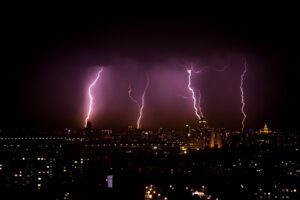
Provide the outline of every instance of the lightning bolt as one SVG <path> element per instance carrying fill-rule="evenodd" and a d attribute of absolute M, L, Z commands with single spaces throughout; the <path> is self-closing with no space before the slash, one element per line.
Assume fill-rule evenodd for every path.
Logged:
<path fill-rule="evenodd" d="M 247 117 L 245 112 L 244 109 L 245 105 L 244 90 L 243 86 L 244 84 L 244 78 L 247 71 L 247 63 L 245 59 L 244 65 L 244 69 L 242 74 L 241 75 L 240 89 L 241 93 L 241 105 L 242 103 L 241 111 L 243 115 L 242 124 L 242 133 L 244 130 L 244 125 L 246 118 Z"/>
<path fill-rule="evenodd" d="M 142 104 L 140 108 L 139 117 L 137 123 L 138 127 L 137 125 L 138 130 L 140 127 L 140 122 L 143 116 L 144 102 L 144 98 L 150 83 L 150 81 L 148 77 L 147 78 L 147 82 L 143 92 L 142 99 Z"/>
<path fill-rule="evenodd" d="M 143 117 L 143 111 L 145 103 L 145 96 L 150 83 L 150 81 L 148 77 L 147 78 L 147 82 L 145 87 L 143 91 L 143 93 L 141 99 L 142 100 L 141 104 L 131 95 L 132 91 L 131 86 L 131 84 L 129 84 L 128 91 L 128 95 L 131 100 L 139 107 L 139 115 L 137 121 L 137 129 L 140 129 L 141 127 L 141 121 Z"/>
<path fill-rule="evenodd" d="M 203 118 L 204 117 L 201 107 L 201 93 L 199 89 L 198 91 L 198 100 L 197 107 L 199 111 L 201 117 Z M 179 95 L 175 95 L 183 99 L 191 99 L 194 97 L 190 96 L 185 96 L 178 94 Z"/>
<path fill-rule="evenodd" d="M 204 117 L 201 107 L 201 93 L 199 89 L 198 91 L 198 100 L 197 107 L 199 111 L 201 117 L 203 118 Z M 185 96 L 178 94 L 177 96 L 183 99 L 192 99 L 192 96 Z"/>
<path fill-rule="evenodd" d="M 201 108 L 201 101 L 202 95 L 200 90 L 198 90 L 199 97 L 198 100 L 198 105 L 197 103 L 198 108 L 201 118 L 205 117 L 204 116 Z"/>
<path fill-rule="evenodd" d="M 93 104 L 93 100 L 92 89 L 98 80 L 103 70 L 103 67 L 101 67 L 97 74 L 97 76 L 95 80 L 91 83 L 88 89 L 89 103 L 89 107 L 87 115 L 85 119 L 85 127 L 86 127 L 89 120 L 90 116 L 92 112 Z"/>
<path fill-rule="evenodd" d="M 192 68 L 190 69 L 186 68 L 186 70 L 188 74 L 188 88 L 192 95 L 193 102 L 193 106 L 195 114 L 199 120 L 201 120 L 201 116 L 199 115 L 197 105 L 197 101 L 195 95 L 195 93 L 192 87 L 191 86 L 191 81 L 192 71 L 193 73 Z M 198 73 L 198 71 L 194 72 L 197 73 Z"/>
<path fill-rule="evenodd" d="M 129 83 L 128 90 L 128 95 L 131 100 L 140 108 L 141 107 L 137 100 L 133 97 L 131 93 L 132 93 L 131 83 Z"/>

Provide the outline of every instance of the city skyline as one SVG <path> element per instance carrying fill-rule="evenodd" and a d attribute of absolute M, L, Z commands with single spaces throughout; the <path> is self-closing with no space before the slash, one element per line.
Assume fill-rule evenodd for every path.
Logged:
<path fill-rule="evenodd" d="M 44 6 L 25 2 L 26 6 L 15 3 L 11 6 L 3 6 L 1 14 L 1 43 L 2 51 L 0 74 L 0 199 L 46 199 L 65 200 L 80 199 L 185 200 L 208 199 L 213 200 L 242 199 L 246 200 L 279 199 L 299 200 L 300 176 L 300 142 L 298 122 L 299 107 L 298 60 L 299 20 L 297 6 L 288 9 L 282 2 L 275 8 L 273 3 L 255 5 L 249 3 L 239 6 L 217 7 L 216 1 L 211 9 L 206 8 L 201 1 L 196 5 L 172 2 L 167 5 L 151 5 L 147 1 L 140 7 L 125 1 L 126 6 L 116 2 L 111 7 L 101 1 L 99 5 L 87 9 L 81 1 L 78 8 L 73 7 L 77 2 L 68 3 L 66 7 L 49 3 Z"/>

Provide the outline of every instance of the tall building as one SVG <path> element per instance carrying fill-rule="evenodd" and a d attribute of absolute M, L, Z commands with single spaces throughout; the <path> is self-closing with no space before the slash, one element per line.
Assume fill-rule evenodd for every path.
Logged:
<path fill-rule="evenodd" d="M 200 128 L 208 128 L 208 124 L 204 117 L 203 117 L 199 120 L 199 124 Z"/>
<path fill-rule="evenodd" d="M 210 139 L 210 148 L 221 148 L 222 146 L 222 139 L 221 135 L 224 130 L 223 128 L 216 128 L 218 129 L 211 128 L 210 131 L 211 136 Z"/>
<path fill-rule="evenodd" d="M 210 145 L 210 130 L 208 126 L 208 122 L 206 121 L 204 117 L 202 117 L 199 121 L 199 130 L 198 128 L 201 146 L 203 148 L 209 147 Z"/>

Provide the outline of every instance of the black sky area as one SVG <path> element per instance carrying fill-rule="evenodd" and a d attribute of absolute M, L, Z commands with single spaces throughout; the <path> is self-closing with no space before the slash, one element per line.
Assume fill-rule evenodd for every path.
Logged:
<path fill-rule="evenodd" d="M 142 88 L 144 71 L 153 75 L 154 79 L 158 69 L 164 64 L 170 66 L 174 63 L 192 62 L 208 67 L 218 66 L 218 59 L 222 65 L 229 61 L 229 71 L 221 74 L 208 70 L 199 83 L 195 80 L 201 86 L 203 98 L 203 108 L 211 125 L 226 127 L 230 129 L 239 129 L 241 119 L 238 90 L 228 90 L 225 96 L 216 92 L 221 85 L 231 79 L 233 85 L 239 79 L 238 74 L 246 57 L 248 62 L 249 76 L 246 83 L 251 85 L 246 93 L 249 103 L 247 108 L 248 115 L 247 128 L 260 128 L 265 121 L 275 128 L 297 128 L 299 105 L 298 90 L 298 48 L 299 32 L 297 27 L 299 23 L 297 12 L 291 7 L 263 5 L 254 6 L 244 5 L 238 8 L 233 7 L 220 9 L 215 8 L 207 9 L 200 5 L 190 6 L 164 6 L 160 7 L 146 6 L 135 8 L 129 5 L 116 7 L 100 5 L 91 9 L 79 6 L 76 8 L 52 6 L 30 7 L 8 6 L 1 15 L 1 46 L 2 50 L 1 69 L 1 127 L 6 128 L 26 127 L 59 128 L 69 127 L 78 128 L 82 126 L 84 112 L 87 78 L 92 79 L 96 65 L 114 66 L 109 73 L 117 72 L 115 81 L 125 81 L 127 75 L 121 75 L 129 67 L 136 66 L 141 79 L 137 85 Z M 149 128 L 158 126 L 177 127 L 195 120 L 192 111 L 187 119 L 184 114 L 168 120 L 169 116 L 154 111 L 160 109 L 160 103 L 153 97 L 155 82 L 149 92 L 152 109 L 145 118 L 145 126 Z M 101 127 L 126 127 L 128 123 L 135 124 L 135 117 L 128 117 L 128 112 L 135 113 L 133 106 L 129 102 L 122 106 L 117 103 L 112 110 L 106 110 L 96 126 Z M 117 94 L 125 92 L 124 102 L 127 90 L 121 92 L 116 85 L 108 92 Z M 238 96 L 232 100 L 227 98 L 230 94 Z M 215 100 L 226 99 L 219 104 Z M 168 74 L 171 66 L 163 72 Z M 176 111 L 170 108 L 171 113 Z"/>

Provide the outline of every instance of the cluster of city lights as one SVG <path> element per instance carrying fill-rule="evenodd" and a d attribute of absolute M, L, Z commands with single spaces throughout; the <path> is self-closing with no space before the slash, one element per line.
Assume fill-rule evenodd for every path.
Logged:
<path fill-rule="evenodd" d="M 152 185 L 148 185 L 150 186 L 146 186 L 145 189 L 145 200 L 168 200 L 168 198 L 157 191 L 156 187 Z"/>

